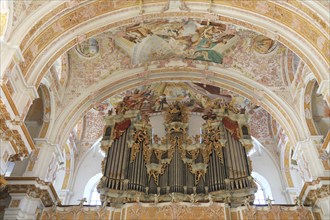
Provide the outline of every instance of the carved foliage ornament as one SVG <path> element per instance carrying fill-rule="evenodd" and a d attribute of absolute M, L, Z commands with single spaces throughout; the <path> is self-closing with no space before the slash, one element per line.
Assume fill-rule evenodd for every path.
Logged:
<path fill-rule="evenodd" d="M 168 107 L 166 114 L 165 122 L 167 123 L 174 122 L 179 122 L 186 123 L 188 122 L 188 118 L 185 106 L 181 103 L 177 102 L 172 103 L 174 104 L 169 104 Z"/>
<path fill-rule="evenodd" d="M 145 161 L 150 161 L 150 152 L 148 151 L 148 147 L 150 140 L 148 134 L 148 129 L 145 127 L 142 128 L 138 130 L 139 129 L 135 129 L 134 131 L 133 138 L 133 142 L 131 148 L 131 161 L 132 163 L 135 159 L 140 150 L 140 149 L 141 144 L 143 148 L 143 152 Z"/>
<path fill-rule="evenodd" d="M 213 124 L 208 121 L 207 125 L 204 131 L 202 137 L 203 135 L 203 155 L 204 163 L 206 163 L 206 165 L 209 161 L 209 157 L 214 147 L 215 151 L 221 162 L 222 164 L 223 162 L 223 156 L 222 149 L 224 146 L 221 142 L 221 131 L 219 128 L 219 123 Z"/>

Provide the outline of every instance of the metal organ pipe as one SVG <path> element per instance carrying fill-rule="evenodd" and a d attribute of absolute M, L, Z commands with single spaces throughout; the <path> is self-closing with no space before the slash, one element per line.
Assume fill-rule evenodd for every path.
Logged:
<path fill-rule="evenodd" d="M 118 167 L 117 171 L 116 182 L 116 189 L 122 189 L 123 182 L 122 184 L 122 182 L 124 178 L 123 173 L 123 159 L 125 158 L 125 154 L 124 153 L 126 148 L 127 142 L 122 140 L 126 140 L 127 136 L 127 130 L 126 130 L 123 135 L 123 137 L 120 144 L 119 153 Z"/>
<path fill-rule="evenodd" d="M 166 195 L 172 193 L 185 194 L 189 195 L 193 193 L 201 195 L 206 194 L 210 192 L 214 195 L 225 192 L 242 189 L 248 189 L 252 187 L 249 181 L 250 170 L 245 148 L 239 140 L 231 134 L 231 128 L 222 121 L 222 117 L 218 116 L 217 119 L 206 121 L 203 125 L 203 138 L 201 142 L 196 138 L 191 146 L 188 144 L 193 142 L 188 142 L 187 131 L 189 123 L 185 121 L 176 121 L 165 124 L 167 133 L 161 144 L 150 137 L 151 131 L 151 125 L 142 123 L 139 117 L 132 119 L 133 123 L 124 131 L 118 139 L 113 140 L 112 146 L 108 149 L 104 172 L 104 176 L 106 180 L 104 187 L 113 191 L 120 191 L 129 190 L 124 194 L 146 192 L 142 198 L 149 202 L 154 199 L 155 194 L 160 194 L 161 198 L 167 201 L 170 197 Z M 114 195 L 110 194 L 115 198 L 124 193 Z M 130 131 L 134 129 L 134 135 L 130 135 Z M 158 176 L 158 186 L 155 180 Z M 247 134 L 241 139 L 246 139 Z M 150 157 L 146 162 L 145 157 Z M 128 143 L 134 143 L 132 147 Z M 188 198 L 186 195 L 181 198 Z M 164 164 L 165 160 L 169 164 Z M 171 150 L 174 151 L 171 156 Z M 247 190 L 247 194 L 251 191 Z"/>

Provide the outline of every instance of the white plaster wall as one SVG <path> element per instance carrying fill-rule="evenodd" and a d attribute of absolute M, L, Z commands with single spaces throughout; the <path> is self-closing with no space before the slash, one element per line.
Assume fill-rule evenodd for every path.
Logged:
<path fill-rule="evenodd" d="M 290 169 L 290 172 L 294 186 L 299 191 L 301 190 L 304 184 L 304 182 L 298 170 L 298 167 L 295 168 L 295 170 L 292 166 Z"/>
<path fill-rule="evenodd" d="M 274 201 L 274 204 L 287 204 L 288 202 L 285 195 L 284 194 L 285 190 L 285 186 L 284 181 L 279 168 L 275 163 L 273 159 L 267 151 L 261 146 L 259 146 L 259 150 L 258 150 L 254 153 L 251 155 L 252 165 L 252 169 L 259 174 L 265 178 L 268 182 L 270 186 Z"/>
<path fill-rule="evenodd" d="M 101 162 L 102 162 L 104 158 L 99 151 L 100 142 L 97 142 L 92 148 L 87 151 L 81 161 L 78 165 L 76 170 L 74 174 L 74 181 L 71 188 L 72 192 L 71 196 L 67 205 L 79 204 L 79 200 L 83 198 L 84 194 L 84 190 L 87 183 L 90 179 L 91 178 L 97 174 L 102 172 L 101 166 Z"/>
<path fill-rule="evenodd" d="M 189 115 L 189 126 L 188 135 L 191 137 L 196 135 L 200 135 L 201 133 L 202 124 L 206 122 L 204 121 L 206 120 L 202 119 L 201 114 L 197 113 L 193 113 Z"/>
<path fill-rule="evenodd" d="M 153 135 L 157 135 L 159 138 L 164 137 L 166 133 L 165 132 L 164 120 L 164 115 L 162 114 L 155 114 L 151 116 L 150 117 L 150 123 L 152 126 L 153 131 Z M 162 126 L 159 126 L 160 125 Z"/>
<path fill-rule="evenodd" d="M 197 113 L 191 113 L 193 114 L 189 114 L 188 119 L 189 127 L 188 132 L 188 136 L 191 136 L 200 135 L 200 131 L 203 123 L 205 122 L 203 118 L 202 120 L 201 114 Z M 152 125 L 153 131 L 153 135 L 156 134 L 160 137 L 160 138 L 165 136 L 166 135 L 165 131 L 164 120 L 164 114 L 155 114 L 151 116 L 150 117 L 150 124 Z"/>

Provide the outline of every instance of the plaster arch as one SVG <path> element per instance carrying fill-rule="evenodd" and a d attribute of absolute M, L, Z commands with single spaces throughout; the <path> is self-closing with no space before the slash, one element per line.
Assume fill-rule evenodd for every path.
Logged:
<path fill-rule="evenodd" d="M 30 133 L 33 133 L 32 137 L 35 138 L 44 138 L 49 130 L 50 132 L 49 126 L 51 122 L 51 115 L 54 111 L 52 103 L 52 99 L 51 94 L 49 90 L 49 87 L 45 84 L 41 84 L 38 89 L 38 99 L 36 99 L 30 107 L 28 111 L 28 113 L 24 120 L 24 122 L 26 125 Z M 41 113 L 40 115 L 38 114 Z"/>
<path fill-rule="evenodd" d="M 139 85 L 141 83 L 148 84 L 152 82 L 161 80 L 168 81 L 193 81 L 198 82 L 205 81 L 206 74 L 200 73 L 200 70 L 193 69 L 182 71 L 167 70 L 163 73 L 149 73 L 149 76 L 141 77 L 144 71 L 142 67 L 139 73 L 128 73 L 114 74 L 114 76 L 104 80 L 99 84 L 94 86 L 94 91 L 88 91 L 85 96 L 78 97 L 75 102 L 61 113 L 54 128 L 53 136 L 50 138 L 61 145 L 72 129 L 85 112 L 89 110 L 91 105 L 97 100 L 101 100 L 120 92 Z M 256 83 L 249 79 L 243 77 L 231 70 L 223 69 L 222 72 L 212 72 L 214 76 L 208 76 L 208 84 L 210 84 L 231 90 L 252 100 L 257 98 L 253 96 L 256 88 L 264 91 L 264 100 L 260 100 L 260 104 L 268 111 L 280 122 L 293 141 L 304 140 L 306 137 L 306 132 L 302 130 L 301 120 L 295 115 L 291 108 L 282 101 L 272 92 L 261 85 Z M 296 136 L 293 134 L 295 131 L 300 133 Z M 295 121 L 290 123 L 290 120 L 294 120 Z"/>
<path fill-rule="evenodd" d="M 13 28 L 10 26 L 5 36 L 5 40 L 9 43 L 13 45 L 20 45 L 22 39 L 27 36 L 25 35 L 31 31 L 36 31 L 34 30 L 30 30 L 40 25 L 40 20 L 45 18 L 48 14 L 49 17 L 49 12 L 56 8 L 61 4 L 64 3 L 61 1 L 48 1 L 27 16 L 25 18 L 19 25 Z M 11 7 L 13 7 L 13 1 L 9 1 L 7 2 L 11 4 Z M 15 10 L 11 10 L 9 11 L 13 11 Z M 13 12 L 12 15 L 13 17 Z"/>
<path fill-rule="evenodd" d="M 274 93 L 267 88 L 258 83 L 248 78 L 243 76 L 231 69 L 216 69 L 208 71 L 208 73 L 200 73 L 201 70 L 190 68 L 184 70 L 170 69 L 165 69 L 160 72 L 157 70 L 154 72 L 150 70 L 145 73 L 143 67 L 135 70 L 137 72 L 127 72 L 113 75 L 112 77 L 109 77 L 86 91 L 85 95 L 82 95 L 75 100 L 76 102 L 66 108 L 61 114 L 57 120 L 62 127 L 55 127 L 55 131 L 59 133 L 53 132 L 50 138 L 60 143 L 59 134 L 62 133 L 61 137 L 67 137 L 74 125 L 85 111 L 97 100 L 101 100 L 105 98 L 143 83 L 147 84 L 162 80 L 176 81 L 175 80 L 181 81 L 185 80 L 188 81 L 203 82 L 207 78 L 205 83 L 222 87 L 237 93 L 249 99 L 260 103 L 260 105 L 274 117 L 285 129 L 291 141 L 295 143 L 300 140 L 306 139 L 307 132 L 302 130 L 301 121 L 294 112 L 292 108 Z M 140 77 L 145 74 L 149 76 Z M 74 112 L 69 110 L 75 109 Z M 77 114 L 78 110 L 81 113 Z M 68 120 L 70 117 L 70 123 Z"/>
<path fill-rule="evenodd" d="M 90 178 L 85 187 L 83 197 L 87 199 L 87 203 L 90 204 L 91 202 L 92 193 L 95 188 L 100 181 L 100 179 L 101 179 L 103 175 L 102 173 L 99 173 Z"/>
<path fill-rule="evenodd" d="M 55 98 L 53 93 L 50 88 L 50 82 L 45 78 L 43 78 L 42 83 L 42 84 L 44 87 L 44 93 L 46 93 L 48 98 L 49 98 L 48 103 L 49 101 L 48 106 L 45 106 L 49 112 L 48 121 L 47 119 L 47 124 L 45 127 L 41 138 L 44 138 L 48 136 L 54 124 L 55 115 L 56 109 Z"/>
<path fill-rule="evenodd" d="M 272 192 L 269 184 L 267 180 L 268 179 L 265 179 L 262 175 L 257 172 L 253 171 L 251 175 L 255 180 L 257 183 L 263 187 L 264 187 L 263 190 L 265 190 L 265 198 L 268 198 L 273 199 Z"/>
<path fill-rule="evenodd" d="M 302 90 L 300 96 L 301 101 L 300 104 L 300 110 L 304 123 L 305 127 L 306 127 L 310 135 L 317 135 L 317 130 L 312 117 L 311 99 L 311 95 L 314 85 L 316 82 L 315 78 L 312 76 L 310 75 L 305 78 L 304 83 L 306 85 Z"/>
<path fill-rule="evenodd" d="M 322 137 L 325 138 L 329 132 L 330 128 L 330 112 L 329 105 L 327 104 L 325 99 L 323 95 L 318 93 L 318 91 L 319 85 L 316 80 L 312 80 L 307 84 L 306 88 L 305 101 L 307 102 L 309 101 L 308 105 L 304 107 L 308 107 L 311 114 L 311 120 L 314 126 L 315 130 L 313 134 L 313 135 L 317 135 Z M 308 120 L 307 116 L 305 120 Z M 309 130 L 313 131 L 312 129 Z"/>
<path fill-rule="evenodd" d="M 62 187 L 63 183 L 65 179 L 70 177 L 70 173 L 69 172 L 67 172 L 71 170 L 66 168 L 70 168 L 70 151 L 68 143 L 66 143 L 61 152 L 63 155 L 63 161 L 60 161 L 60 166 L 63 166 L 61 167 L 56 172 L 56 178 L 52 183 L 55 189 L 55 190 L 59 191 Z M 69 159 L 68 157 L 69 155 Z"/>
<path fill-rule="evenodd" d="M 81 23 L 82 25 L 71 26 L 70 29 L 65 29 L 55 36 L 52 40 L 45 44 L 46 48 L 40 48 L 36 45 L 38 51 L 30 61 L 26 60 L 25 64 L 21 65 L 22 70 L 28 80 L 29 84 L 33 84 L 38 85 L 44 73 L 55 60 L 64 52 L 76 44 L 81 39 L 77 39 L 77 36 L 87 38 L 102 32 L 112 27 L 127 23 L 131 23 L 140 19 L 152 19 L 170 17 L 181 17 L 201 18 L 213 20 L 218 20 L 235 24 L 235 23 L 246 28 L 250 28 L 255 31 L 262 33 L 278 40 L 290 48 L 302 58 L 309 66 L 319 81 L 329 78 L 327 71 L 327 62 L 319 56 L 316 48 L 307 42 L 291 30 L 289 25 L 285 27 L 277 21 L 271 19 L 247 10 L 242 12 L 243 9 L 231 8 L 225 6 L 221 8 L 216 4 L 212 14 L 205 12 L 207 4 L 201 4 L 202 11 L 197 11 L 197 9 L 192 9 L 191 12 L 174 12 L 151 14 L 145 15 L 145 18 L 140 17 L 136 17 L 139 13 L 139 7 L 131 8 L 128 15 L 127 10 L 123 10 L 119 13 L 105 16 L 93 17 L 94 20 L 90 23 Z M 144 5 L 144 10 L 155 10 L 158 6 L 161 10 L 161 5 L 154 6 Z M 24 51 L 25 56 L 32 55 L 30 48 Z M 214 14 L 216 13 L 224 15 L 220 17 Z M 267 31 L 271 25 L 273 31 Z M 266 21 L 261 21 L 263 17 Z M 314 69 L 312 63 L 316 65 Z M 129 18 L 125 20 L 122 17 Z M 306 46 L 302 47 L 303 43 Z M 258 25 L 253 25 L 255 23 Z"/>
<path fill-rule="evenodd" d="M 37 8 L 37 9 L 33 14 L 29 14 L 30 20 L 34 20 L 34 26 L 32 26 L 32 23 L 26 24 L 28 20 L 24 20 L 17 30 L 20 34 L 15 37 L 11 36 L 12 39 L 11 42 L 16 45 L 22 41 L 27 43 L 26 38 L 35 34 L 36 27 L 47 28 L 47 24 L 50 24 L 53 19 L 58 16 L 62 13 L 68 13 L 84 5 L 88 4 L 88 1 L 82 0 L 78 2 L 72 1 L 68 2 L 56 1 L 52 1 Z M 330 16 L 327 12 L 326 6 L 321 4 L 318 0 L 314 1 L 303 1 L 298 4 L 295 2 L 273 2 L 286 9 L 299 9 L 292 12 L 312 22 L 316 26 L 320 27 L 326 35 L 328 28 L 325 23 L 328 21 Z M 139 6 L 140 9 L 145 8 L 147 4 L 151 3 L 155 4 L 155 2 L 163 4 L 167 4 L 167 0 L 162 0 L 154 1 L 152 0 L 150 1 L 139 2 L 139 4 L 136 2 L 131 5 L 127 4 L 118 8 L 123 8 L 133 6 Z M 208 10 L 211 11 L 211 6 L 222 4 L 224 3 L 215 1 L 210 4 L 207 0 L 197 1 L 185 1 L 186 4 L 190 4 L 194 2 L 196 4 L 204 4 L 208 6 Z M 114 4 L 108 4 L 108 6 L 116 6 L 120 3 L 116 3 Z M 232 8 L 238 2 L 233 2 Z M 25 32 L 28 35 L 24 35 Z M 22 49 L 25 48 L 23 45 Z"/>

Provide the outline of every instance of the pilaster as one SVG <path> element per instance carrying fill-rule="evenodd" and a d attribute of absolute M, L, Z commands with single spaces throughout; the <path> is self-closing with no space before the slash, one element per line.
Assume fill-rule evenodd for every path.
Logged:
<path fill-rule="evenodd" d="M 72 192 L 70 190 L 67 189 L 63 190 L 57 191 L 58 195 L 59 198 L 63 205 L 64 204 L 68 204 L 68 202 L 69 202 L 72 195 Z"/>
<path fill-rule="evenodd" d="M 4 93 L 7 99 L 15 103 L 15 107 L 17 110 L 21 118 L 24 119 L 28 111 L 31 104 L 32 104 L 33 100 L 39 97 L 36 87 L 33 85 L 28 85 L 18 65 L 15 65 L 12 69 L 8 77 L 7 78 L 8 81 L 6 85 L 10 84 L 10 89 L 6 87 L 4 90 Z"/>
<path fill-rule="evenodd" d="M 1 54 L 1 63 L 0 68 L 1 72 L 0 76 L 0 80 L 2 80 L 4 75 L 5 70 L 12 60 L 20 61 L 24 61 L 24 59 L 21 51 L 18 45 L 12 45 L 2 39 L 0 40 Z"/>
<path fill-rule="evenodd" d="M 300 172 L 300 173 L 305 182 L 310 181 L 312 181 L 320 177 L 324 176 L 325 172 L 325 170 L 321 160 L 319 156 L 318 149 L 322 139 L 322 136 L 312 136 L 307 139 L 303 141 L 299 141 L 296 146 L 294 151 L 293 158 L 295 161 L 296 159 Z"/>
<path fill-rule="evenodd" d="M 57 164 L 60 159 L 61 161 L 61 155 L 59 151 L 58 146 L 57 144 L 51 144 L 48 140 L 44 139 L 34 139 L 36 144 L 36 148 L 32 155 L 30 157 L 29 163 L 25 172 L 22 176 L 36 177 L 40 178 L 42 180 L 48 182 L 52 182 L 53 180 L 53 175 L 56 170 Z"/>

